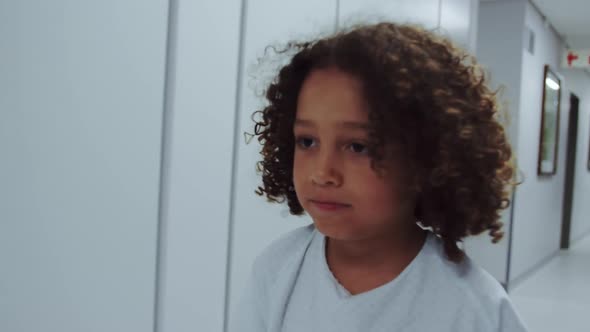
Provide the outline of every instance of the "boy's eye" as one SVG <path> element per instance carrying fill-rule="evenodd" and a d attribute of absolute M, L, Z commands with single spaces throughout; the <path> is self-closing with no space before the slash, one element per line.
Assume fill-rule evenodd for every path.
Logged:
<path fill-rule="evenodd" d="M 353 152 L 359 154 L 366 154 L 368 153 L 368 149 L 366 145 L 359 143 L 352 143 L 347 147 Z"/>
<path fill-rule="evenodd" d="M 315 143 L 314 139 L 307 137 L 300 137 L 296 138 L 296 145 L 300 147 L 300 148 L 307 149 L 312 148 Z"/>

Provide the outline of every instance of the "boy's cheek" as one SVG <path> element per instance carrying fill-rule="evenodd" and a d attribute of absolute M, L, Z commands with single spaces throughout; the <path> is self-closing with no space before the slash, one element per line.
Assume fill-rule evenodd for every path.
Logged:
<path fill-rule="evenodd" d="M 293 179 L 292 179 L 295 191 L 298 197 L 303 194 L 304 189 L 303 186 L 304 180 L 303 182 L 304 176 L 304 171 L 297 165 L 297 161 L 294 162 L 293 173 Z"/>
<path fill-rule="evenodd" d="M 295 156 L 293 164 L 293 179 L 294 183 L 299 182 L 300 182 L 304 179 L 306 175 L 308 170 L 305 168 L 309 167 L 310 163 L 306 161 L 304 157 L 302 156 L 298 156 L 296 153 Z"/>

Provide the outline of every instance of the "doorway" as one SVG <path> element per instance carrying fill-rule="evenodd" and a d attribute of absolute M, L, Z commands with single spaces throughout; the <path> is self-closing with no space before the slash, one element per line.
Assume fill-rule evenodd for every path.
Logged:
<path fill-rule="evenodd" d="M 573 198 L 576 157 L 576 150 L 578 122 L 578 114 L 579 98 L 574 94 L 570 94 L 570 108 L 567 135 L 566 162 L 565 173 L 565 187 L 563 199 L 562 228 L 560 249 L 569 249 L 570 242 L 571 219 Z"/>

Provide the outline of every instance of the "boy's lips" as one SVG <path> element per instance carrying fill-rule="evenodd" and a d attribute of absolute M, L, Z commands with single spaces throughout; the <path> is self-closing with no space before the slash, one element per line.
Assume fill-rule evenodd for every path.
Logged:
<path fill-rule="evenodd" d="M 309 202 L 313 204 L 312 205 L 320 210 L 325 211 L 335 211 L 348 208 L 352 206 L 349 204 L 334 201 L 324 200 L 320 200 L 310 199 Z"/>

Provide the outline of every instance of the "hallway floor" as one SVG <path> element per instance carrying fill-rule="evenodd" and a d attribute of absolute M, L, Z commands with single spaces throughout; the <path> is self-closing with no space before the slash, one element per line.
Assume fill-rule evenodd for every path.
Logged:
<path fill-rule="evenodd" d="M 582 239 L 573 243 L 569 250 L 560 252 L 557 256 L 521 283 L 515 286 L 510 295 L 519 313 L 531 332 L 590 332 L 590 234 Z"/>

